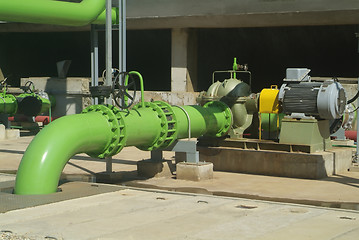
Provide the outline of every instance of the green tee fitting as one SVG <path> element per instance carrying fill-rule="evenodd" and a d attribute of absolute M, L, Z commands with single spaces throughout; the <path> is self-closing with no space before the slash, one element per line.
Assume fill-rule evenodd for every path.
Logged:
<path fill-rule="evenodd" d="M 15 188 L 15 194 L 46 194 L 56 192 L 57 186 L 61 173 L 67 162 L 74 154 L 85 153 L 93 157 L 104 158 L 116 155 L 126 146 L 135 146 L 140 149 L 150 151 L 158 149 L 164 149 L 171 145 L 176 140 L 181 138 L 206 136 L 221 137 L 227 134 L 232 122 L 232 115 L 228 106 L 221 102 L 209 102 L 204 106 L 186 106 L 182 107 L 172 106 L 165 102 L 157 101 L 140 103 L 128 111 L 121 111 L 111 105 L 96 105 L 88 107 L 81 114 L 66 116 L 56 120 L 44 128 L 32 141 L 24 154 L 17 173 Z"/>

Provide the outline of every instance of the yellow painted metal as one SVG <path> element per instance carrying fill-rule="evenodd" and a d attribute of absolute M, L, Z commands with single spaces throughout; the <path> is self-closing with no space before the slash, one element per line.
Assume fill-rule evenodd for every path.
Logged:
<path fill-rule="evenodd" d="M 277 86 L 276 85 L 272 85 L 271 88 L 267 88 L 262 90 L 260 94 L 259 111 L 261 113 L 279 113 L 279 105 L 278 98 L 279 90 Z"/>
<path fill-rule="evenodd" d="M 260 94 L 259 105 L 259 139 L 261 139 L 261 134 L 262 128 L 261 130 L 262 120 L 262 116 L 260 116 L 264 113 L 269 114 L 276 114 L 277 116 L 277 130 L 279 127 L 279 119 L 278 115 L 280 111 L 280 106 L 278 100 L 279 89 L 278 89 L 277 85 L 272 85 L 270 86 L 272 87 L 263 89 Z"/>

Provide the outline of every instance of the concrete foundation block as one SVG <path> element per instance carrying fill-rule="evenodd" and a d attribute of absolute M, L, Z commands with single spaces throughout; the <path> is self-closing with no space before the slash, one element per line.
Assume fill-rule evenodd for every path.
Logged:
<path fill-rule="evenodd" d="M 352 150 L 347 148 L 334 148 L 329 151 L 313 153 L 284 152 L 264 150 L 257 150 L 217 147 L 198 147 L 200 154 L 200 161 L 213 162 L 215 171 L 222 171 L 265 175 L 274 176 L 299 178 L 314 179 L 319 179 L 345 172 L 351 167 L 352 159 Z"/>
<path fill-rule="evenodd" d="M 213 163 L 202 162 L 198 163 L 193 163 L 181 162 L 176 165 L 176 169 L 177 179 L 187 180 L 194 181 L 198 181 L 212 179 L 213 177 Z"/>
<path fill-rule="evenodd" d="M 139 176 L 151 178 L 152 177 L 172 177 L 173 173 L 175 169 L 175 165 L 174 164 L 173 165 L 171 160 L 157 160 L 148 159 L 137 162 L 137 172 Z"/>
<path fill-rule="evenodd" d="M 6 139 L 6 133 L 5 126 L 1 124 L 0 125 L 0 140 L 2 140 Z"/>
<path fill-rule="evenodd" d="M 7 139 L 16 139 L 20 138 L 20 130 L 18 129 L 7 129 L 5 130 L 6 138 Z"/>

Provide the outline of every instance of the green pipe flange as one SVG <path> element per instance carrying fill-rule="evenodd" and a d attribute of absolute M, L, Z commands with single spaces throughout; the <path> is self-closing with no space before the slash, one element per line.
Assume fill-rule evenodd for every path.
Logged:
<path fill-rule="evenodd" d="M 160 147 L 161 148 L 166 148 L 172 144 L 177 138 L 177 120 L 171 105 L 169 103 L 161 101 L 155 101 L 154 103 L 161 108 L 166 116 L 167 124 L 167 134 L 164 141 L 163 142 Z"/>
<path fill-rule="evenodd" d="M 231 110 L 230 109 L 226 104 L 220 101 L 211 101 L 213 102 L 208 102 L 202 107 L 206 108 L 213 107 L 217 107 L 221 109 L 224 114 L 225 120 L 226 121 L 224 127 L 219 130 L 214 136 L 217 137 L 221 137 L 227 134 L 232 124 L 232 119 L 233 119 Z"/>
<path fill-rule="evenodd" d="M 116 111 L 114 106 L 110 105 L 107 106 L 103 105 L 92 105 L 83 110 L 82 113 L 97 112 L 101 113 L 108 121 L 111 126 L 112 135 L 110 144 L 106 148 L 102 153 L 89 154 L 91 157 L 104 158 L 112 156 L 116 154 L 124 147 L 126 140 L 125 134 L 122 131 L 125 129 L 122 115 L 120 114 L 120 110 Z"/>
<path fill-rule="evenodd" d="M 174 113 L 173 112 L 172 107 L 168 104 L 164 102 L 160 101 L 156 101 L 154 102 L 148 102 L 140 103 L 134 106 L 132 110 L 138 110 L 143 107 L 146 108 L 150 108 L 158 114 L 158 118 L 160 118 L 161 122 L 161 131 L 158 137 L 149 145 L 138 146 L 139 149 L 146 151 L 152 151 L 160 148 L 161 147 L 166 147 L 170 145 L 176 139 L 177 131 L 177 125 Z"/>
<path fill-rule="evenodd" d="M 124 117 L 122 114 L 121 110 L 116 107 L 112 105 L 106 105 L 116 116 L 117 122 L 119 123 L 119 127 L 118 142 L 116 147 L 113 152 L 111 156 L 118 154 L 125 146 L 126 145 L 127 137 Z"/>

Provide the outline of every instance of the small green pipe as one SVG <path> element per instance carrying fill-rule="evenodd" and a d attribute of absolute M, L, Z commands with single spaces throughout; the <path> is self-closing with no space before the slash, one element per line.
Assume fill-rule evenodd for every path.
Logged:
<path fill-rule="evenodd" d="M 83 0 L 82 2 L 78 3 L 62 1 L 38 0 L 0 0 L 0 20 L 4 21 L 32 23 L 74 26 L 84 26 L 92 23 L 101 24 L 105 24 L 105 8 L 106 0 Z M 117 22 L 117 17 L 116 10 L 113 8 L 113 23 Z"/>
<path fill-rule="evenodd" d="M 189 121 L 191 122 L 191 132 L 193 137 L 198 137 L 203 135 L 215 137 L 221 137 L 227 134 L 232 121 L 231 111 L 227 105 L 221 102 L 210 102 L 203 106 L 195 106 L 173 107 L 164 102 L 158 101 L 154 102 L 146 102 L 138 104 L 128 111 L 121 111 L 113 106 L 96 105 L 88 107 L 81 114 L 66 116 L 52 122 L 37 135 L 30 144 L 22 158 L 16 178 L 15 194 L 46 194 L 56 192 L 57 186 L 61 173 L 67 162 L 74 154 L 85 153 L 93 157 L 105 158 L 119 153 L 124 146 L 135 146 L 143 150 L 163 149 L 169 146 L 177 139 L 188 137 Z"/>
<path fill-rule="evenodd" d="M 129 77 L 131 74 L 136 75 L 139 77 L 140 82 L 141 98 L 141 104 L 143 108 L 145 104 L 144 103 L 144 87 L 143 78 L 141 74 L 139 72 L 135 71 L 132 71 L 130 72 L 126 75 L 125 82 L 125 86 L 129 85 L 128 84 Z M 126 106 L 127 104 L 128 98 L 126 95 L 124 99 Z"/>
<path fill-rule="evenodd" d="M 233 78 L 236 79 L 236 72 L 238 69 L 237 63 L 237 59 L 235 56 L 233 64 Z"/>

